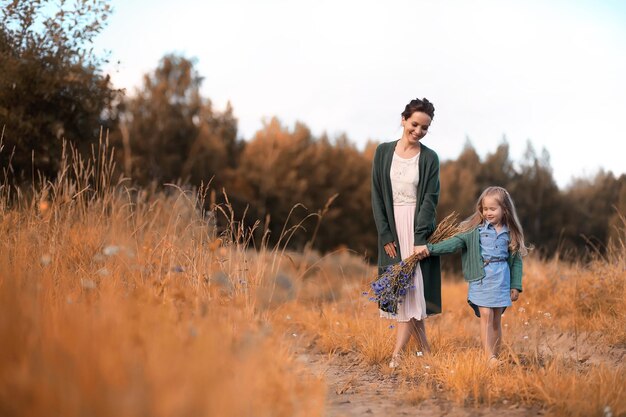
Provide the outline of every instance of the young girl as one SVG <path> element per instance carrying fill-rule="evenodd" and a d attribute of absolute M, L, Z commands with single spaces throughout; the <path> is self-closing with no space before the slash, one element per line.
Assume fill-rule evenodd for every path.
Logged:
<path fill-rule="evenodd" d="M 522 256 L 527 254 L 523 233 L 513 202 L 508 192 L 503 187 L 488 187 L 481 195 L 478 200 L 475 213 L 461 223 L 461 232 L 455 236 L 439 243 L 420 246 L 418 252 L 422 256 L 447 254 L 462 250 L 462 269 L 465 280 L 469 282 L 468 303 L 480 319 L 481 339 L 489 365 L 493 366 L 499 363 L 497 358 L 502 338 L 501 317 L 506 307 L 511 306 L 511 301 L 516 301 L 522 289 Z"/>

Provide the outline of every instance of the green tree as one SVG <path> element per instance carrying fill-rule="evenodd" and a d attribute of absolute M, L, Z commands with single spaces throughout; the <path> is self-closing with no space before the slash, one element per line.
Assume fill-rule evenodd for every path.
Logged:
<path fill-rule="evenodd" d="M 567 218 L 564 235 L 570 246 L 577 248 L 579 253 L 591 244 L 596 250 L 603 251 L 610 235 L 616 236 L 614 227 L 621 225 L 616 210 L 624 210 L 624 198 L 626 187 L 626 174 L 617 179 L 611 172 L 599 171 L 594 178 L 580 178 L 574 181 L 565 194 L 565 198 L 567 210 L 564 211 Z M 624 211 L 620 211 L 623 216 Z"/>
<path fill-rule="evenodd" d="M 315 138 L 304 124 L 298 122 L 292 130 L 282 125 L 276 117 L 263 126 L 246 146 L 241 158 L 235 181 L 228 191 L 231 195 L 235 192 L 239 200 L 249 203 L 251 219 L 269 219 L 270 242 L 275 243 L 279 237 L 285 224 L 290 227 L 302 221 L 308 216 L 315 213 L 324 214 L 318 226 L 318 217 L 310 217 L 301 224 L 307 231 L 297 233 L 290 239 L 291 247 L 302 249 L 314 236 L 314 247 L 325 252 L 340 246 L 348 247 L 363 253 L 372 253 L 376 246 L 375 227 L 371 213 L 370 181 L 371 157 L 359 152 L 344 134 L 336 139 L 334 145 L 325 134 Z M 298 203 L 304 206 L 291 211 Z"/>
<path fill-rule="evenodd" d="M 132 97 L 125 99 L 118 108 L 118 117 L 120 121 L 120 134 L 115 141 L 117 148 L 121 148 L 120 161 L 127 175 L 137 182 L 145 184 L 152 181 L 159 183 L 175 181 L 181 179 L 197 185 L 201 182 L 206 183 L 213 178 L 215 187 L 223 186 L 234 170 L 242 145 L 237 139 L 237 121 L 229 104 L 224 114 L 213 110 L 211 101 L 202 97 L 200 91 L 202 79 L 196 70 L 192 60 L 176 55 L 165 55 L 153 73 L 145 75 L 143 87 Z"/>
<path fill-rule="evenodd" d="M 623 244 L 625 238 L 624 234 L 626 231 L 626 224 L 624 224 L 624 219 L 626 219 L 626 174 L 622 174 L 617 180 L 616 193 L 617 195 L 613 213 L 611 215 L 609 221 L 609 236 L 613 243 L 617 243 L 621 239 Z"/>
<path fill-rule="evenodd" d="M 337 196 L 322 220 L 319 233 L 315 242 L 318 248 L 329 250 L 341 246 L 350 248 L 362 253 L 366 253 L 370 256 L 376 251 L 377 239 L 375 224 L 373 220 L 371 205 L 371 170 L 372 156 L 368 157 L 367 152 L 359 152 L 355 145 L 343 134 L 336 139 L 334 145 L 329 143 L 325 136 L 316 142 L 316 157 L 312 158 L 308 168 L 310 173 L 309 190 L 315 195 L 314 208 L 318 210 L 323 207 L 331 196 Z"/>
<path fill-rule="evenodd" d="M 232 188 L 228 192 L 234 192 L 237 199 L 250 205 L 250 219 L 269 220 L 269 230 L 271 238 L 276 242 L 293 207 L 297 204 L 301 204 L 311 211 L 312 198 L 307 193 L 309 176 L 302 173 L 307 173 L 313 151 L 314 139 L 310 131 L 304 124 L 298 122 L 292 132 L 276 118 L 272 118 L 248 143 L 243 151 Z M 294 225 L 310 212 L 299 208 L 290 218 L 289 225 Z M 292 243 L 302 246 L 305 236 L 301 233 L 295 235 Z"/>
<path fill-rule="evenodd" d="M 481 167 L 481 161 L 470 141 L 468 139 L 463 150 L 455 162 L 452 160 L 442 163 L 440 172 L 441 190 L 439 205 L 437 211 L 439 220 L 454 211 L 458 213 L 463 219 L 468 216 L 474 211 L 476 200 L 481 191 L 478 187 L 477 180 Z"/>
<path fill-rule="evenodd" d="M 51 177 L 57 172 L 63 137 L 78 145 L 81 150 L 88 151 L 91 143 L 97 141 L 101 125 L 109 126 L 103 117 L 118 93 L 113 90 L 108 76 L 101 74 L 100 67 L 106 60 L 93 54 L 91 46 L 94 38 L 102 29 L 111 11 L 109 4 L 102 0 L 78 1 L 69 7 L 63 0 L 55 6 L 41 0 L 23 1 L 0 1 L 0 128 L 5 127 L 4 144 L 8 152 L 0 153 L 0 163 L 5 167 L 13 150 L 12 167 L 26 179 L 34 168 Z"/>
<path fill-rule="evenodd" d="M 563 204 L 559 190 L 553 178 L 549 155 L 547 151 L 543 149 L 541 155 L 537 155 L 530 142 L 528 142 L 524 158 L 519 171 L 510 182 L 509 190 L 515 203 L 527 240 L 535 245 L 540 253 L 546 255 L 551 255 L 557 250 L 563 226 L 562 215 Z"/>
<path fill-rule="evenodd" d="M 477 181 L 479 190 L 478 193 L 480 193 L 486 188 L 490 186 L 499 186 L 508 188 L 511 181 L 515 174 L 515 171 L 509 156 L 509 146 L 505 138 L 503 138 L 503 142 L 497 147 L 495 152 L 488 154 L 481 166 L 480 170 L 477 176 Z"/>

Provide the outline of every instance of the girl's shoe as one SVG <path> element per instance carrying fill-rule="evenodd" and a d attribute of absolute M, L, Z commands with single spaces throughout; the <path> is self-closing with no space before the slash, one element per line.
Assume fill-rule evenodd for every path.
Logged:
<path fill-rule="evenodd" d="M 394 355 L 388 365 L 390 369 L 391 368 L 397 368 L 399 365 L 399 359 L 398 355 Z"/>

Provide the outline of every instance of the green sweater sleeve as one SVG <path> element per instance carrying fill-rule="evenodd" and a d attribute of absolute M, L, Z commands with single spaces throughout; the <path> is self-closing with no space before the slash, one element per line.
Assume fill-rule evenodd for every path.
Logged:
<path fill-rule="evenodd" d="M 460 234 L 434 244 L 428 243 L 427 246 L 429 252 L 431 256 L 436 256 L 453 253 L 459 250 L 467 247 L 466 238 L 466 234 Z"/>
<path fill-rule="evenodd" d="M 394 241 L 393 235 L 386 215 L 385 210 L 381 169 L 382 157 L 381 145 L 379 145 L 376 150 L 373 161 L 372 168 L 371 200 L 374 218 L 380 241 L 384 244 Z"/>
<path fill-rule="evenodd" d="M 439 160 L 436 152 L 431 152 L 426 173 L 426 178 L 420 178 L 420 182 L 424 181 L 426 187 L 423 200 L 420 207 L 416 221 L 414 237 L 415 245 L 419 245 L 426 244 L 428 237 L 433 233 L 434 229 L 436 213 L 436 208 L 438 204 L 440 190 L 439 167 Z"/>
<path fill-rule="evenodd" d="M 511 274 L 511 278 L 510 285 L 511 289 L 516 289 L 522 293 L 522 286 L 523 264 L 522 257 L 518 252 L 511 257 L 511 261 L 509 264 Z"/>

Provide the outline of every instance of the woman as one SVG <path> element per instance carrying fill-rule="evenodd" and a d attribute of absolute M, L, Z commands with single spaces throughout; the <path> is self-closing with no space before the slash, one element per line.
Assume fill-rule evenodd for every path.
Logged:
<path fill-rule="evenodd" d="M 389 265 L 397 263 L 417 251 L 417 246 L 426 244 L 428 238 L 435 229 L 435 217 L 439 196 L 439 159 L 435 152 L 421 143 L 434 117 L 434 106 L 426 98 L 411 100 L 402 113 L 403 134 L 399 140 L 380 144 L 376 149 L 372 170 L 372 206 L 378 234 L 378 265 L 380 274 Z M 410 289 L 398 307 L 397 315 L 381 312 L 381 316 L 397 320 L 397 334 L 395 346 L 389 366 L 393 368 L 398 365 L 398 356 L 412 335 L 417 339 L 423 352 L 430 352 L 423 321 L 427 316 L 441 312 L 441 283 L 439 257 L 430 257 L 419 262 L 414 275 L 414 288 Z"/>

